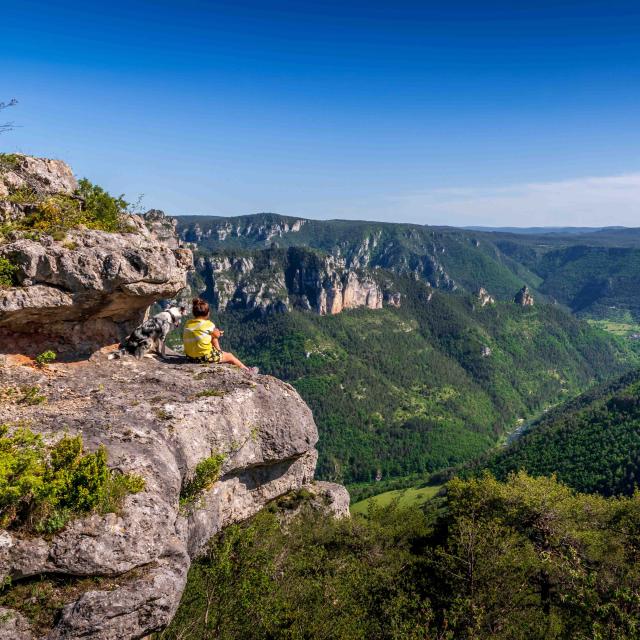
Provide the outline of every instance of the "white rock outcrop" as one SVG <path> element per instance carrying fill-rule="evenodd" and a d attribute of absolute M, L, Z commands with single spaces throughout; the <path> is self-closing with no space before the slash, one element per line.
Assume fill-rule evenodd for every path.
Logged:
<path fill-rule="evenodd" d="M 49 573 L 115 578 L 103 591 L 98 586 L 67 603 L 56 626 L 45 636 L 50 640 L 91 637 L 98 640 L 140 638 L 168 624 L 178 606 L 191 560 L 203 552 L 210 538 L 224 526 L 253 515 L 274 498 L 307 485 L 313 495 L 324 495 L 324 504 L 338 516 L 348 515 L 349 496 L 344 488 L 330 483 L 313 484 L 316 455 L 317 430 L 310 410 L 291 386 L 267 375 L 249 379 L 233 367 L 161 363 L 154 360 L 109 360 L 101 353 L 87 362 L 52 366 L 46 371 L 7 363 L 0 371 L 0 386 L 39 386 L 48 403 L 35 406 L 12 403 L 0 405 L 0 422 L 15 424 L 26 421 L 47 438 L 57 438 L 62 431 L 82 435 L 88 449 L 106 446 L 110 466 L 145 478 L 145 491 L 126 497 L 122 513 L 81 517 L 50 538 L 21 537 L 10 531 L 0 531 L 0 581 L 8 576 L 14 581 Z M 215 453 L 225 455 L 221 479 L 188 506 L 180 504 L 180 489 L 193 474 L 197 463 Z M 10 616 L 14 627 L 21 619 Z"/>

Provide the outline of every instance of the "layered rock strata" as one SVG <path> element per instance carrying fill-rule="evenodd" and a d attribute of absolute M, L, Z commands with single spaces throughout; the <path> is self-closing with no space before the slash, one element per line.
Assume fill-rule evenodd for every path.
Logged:
<path fill-rule="evenodd" d="M 312 311 L 321 315 L 333 315 L 348 309 L 363 307 L 371 309 L 380 309 L 385 301 L 392 306 L 401 306 L 400 293 L 385 290 L 373 274 L 364 269 L 347 268 L 344 260 L 299 248 L 291 248 L 287 250 L 271 250 L 249 255 L 220 254 L 196 257 L 195 266 L 199 283 L 192 279 L 192 289 L 204 294 L 218 310 L 236 309 L 257 311 L 263 314 L 289 311 L 294 308 Z"/>

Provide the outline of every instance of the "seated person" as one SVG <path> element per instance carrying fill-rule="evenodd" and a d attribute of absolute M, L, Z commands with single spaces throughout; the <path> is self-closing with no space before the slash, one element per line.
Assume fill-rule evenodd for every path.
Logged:
<path fill-rule="evenodd" d="M 188 358 L 199 362 L 222 363 L 229 363 L 249 372 L 257 373 L 258 369 L 254 367 L 250 369 L 243 364 L 238 358 L 229 352 L 225 352 L 220 349 L 219 338 L 225 333 L 217 328 L 209 318 L 210 310 L 209 304 L 201 298 L 194 298 L 192 302 L 192 312 L 194 317 L 185 323 L 183 335 L 184 352 Z"/>

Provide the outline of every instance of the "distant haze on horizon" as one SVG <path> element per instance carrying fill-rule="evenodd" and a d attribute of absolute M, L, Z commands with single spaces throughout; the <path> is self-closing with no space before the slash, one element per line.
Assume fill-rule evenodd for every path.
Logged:
<path fill-rule="evenodd" d="M 0 150 L 63 158 L 80 174 L 133 201 L 144 193 L 144 204 L 173 214 L 236 215 L 262 210 L 318 219 L 338 218 L 453 226 L 560 227 L 639 226 L 640 214 L 640 3 L 627 1 L 499 2 L 336 1 L 219 1 L 186 0 L 179 5 L 169 0 L 100 3 L 24 1 L 3 7 L 0 102 L 16 97 L 20 104 L 0 113 L 0 123 L 12 119 L 20 127 L 0 137 Z"/>

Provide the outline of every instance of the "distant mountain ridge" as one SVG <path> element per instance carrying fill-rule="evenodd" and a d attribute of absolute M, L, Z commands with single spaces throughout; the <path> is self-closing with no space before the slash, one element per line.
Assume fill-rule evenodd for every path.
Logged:
<path fill-rule="evenodd" d="M 258 214 L 250 216 L 223 218 L 189 216 L 178 218 L 178 231 L 183 241 L 194 244 L 202 255 L 222 254 L 239 256 L 243 252 L 272 248 L 303 247 L 331 256 L 345 270 L 383 270 L 420 279 L 435 288 L 453 291 L 461 289 L 472 293 L 482 287 L 500 299 L 509 300 L 525 283 L 535 291 L 536 277 L 499 249 L 492 241 L 483 239 L 472 233 L 445 227 L 427 227 L 418 225 L 337 220 L 322 221 L 280 216 L 276 214 Z"/>
<path fill-rule="evenodd" d="M 479 231 L 505 233 L 522 234 L 528 235 L 533 234 L 537 235 L 556 234 L 582 234 L 613 230 L 625 230 L 630 228 L 622 226 L 590 227 L 557 227 L 553 226 L 529 227 L 503 227 L 481 226 L 464 226 L 463 229 L 474 231 Z"/>
<path fill-rule="evenodd" d="M 332 257 L 342 270 L 366 273 L 369 278 L 379 269 L 419 279 L 438 289 L 473 292 L 483 288 L 500 300 L 509 300 L 525 284 L 540 301 L 556 302 L 585 317 L 640 321 L 640 228 L 604 227 L 595 229 L 585 228 L 477 230 L 407 224 L 341 220 L 313 220 L 269 213 L 235 217 L 188 216 L 178 217 L 178 230 L 183 241 L 193 243 L 201 255 L 225 254 L 232 258 L 268 248 L 303 247 Z"/>

